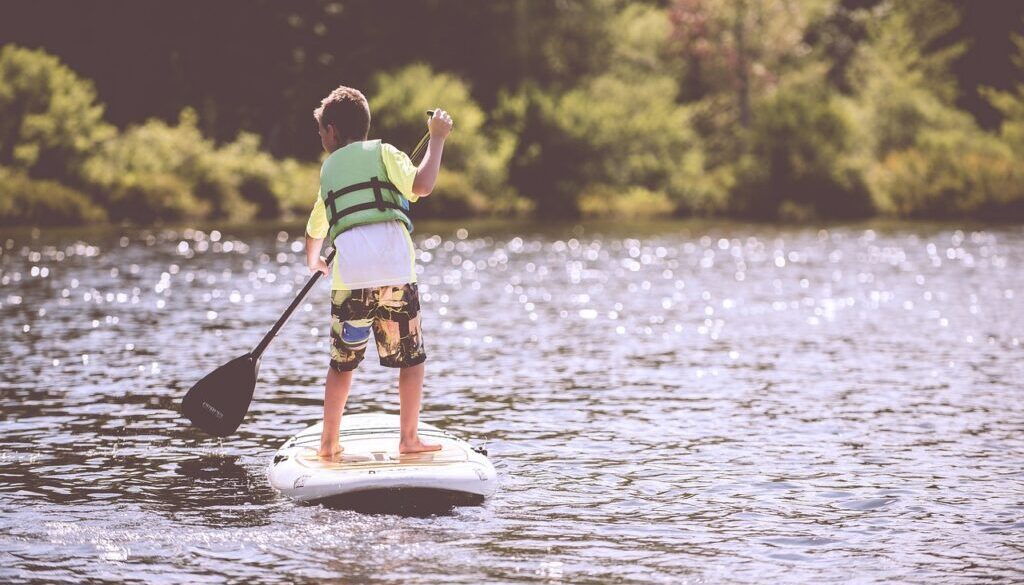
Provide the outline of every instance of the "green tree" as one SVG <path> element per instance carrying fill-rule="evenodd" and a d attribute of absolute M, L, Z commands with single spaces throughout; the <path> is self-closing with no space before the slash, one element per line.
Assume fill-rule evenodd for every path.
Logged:
<path fill-rule="evenodd" d="M 197 127 L 197 117 L 193 110 L 182 111 L 178 126 L 170 126 L 162 121 L 153 119 L 142 125 L 130 127 L 116 139 L 104 143 L 85 165 L 85 175 L 93 190 L 111 212 L 112 219 L 151 222 L 162 219 L 198 218 L 207 216 L 211 211 L 211 203 L 196 195 L 198 189 L 207 198 L 224 183 L 210 180 L 200 188 L 199 184 L 206 174 L 207 161 L 214 148 L 212 143 L 203 137 Z"/>
<path fill-rule="evenodd" d="M 1024 82 L 1019 82 L 1012 91 L 1001 91 L 991 88 L 983 88 L 982 93 L 994 108 L 1002 114 L 1003 120 L 1000 131 L 1003 140 L 1011 147 L 1018 157 L 1024 160 Z M 1017 48 L 1017 53 L 1013 60 L 1020 73 L 1024 75 L 1024 36 L 1014 35 L 1013 40 Z"/>
<path fill-rule="evenodd" d="M 35 177 L 52 178 L 76 182 L 79 166 L 98 144 L 114 135 L 114 129 L 103 120 L 104 107 L 97 102 L 97 95 L 92 83 L 79 77 L 57 58 L 42 51 L 8 45 L 0 49 L 0 164 L 22 170 Z"/>
<path fill-rule="evenodd" d="M 684 98 L 696 100 L 712 94 L 724 93 L 730 95 L 736 106 L 738 122 L 745 127 L 750 127 L 752 101 L 775 84 L 789 71 L 801 67 L 802 59 L 808 52 L 805 35 L 809 24 L 827 14 L 834 0 L 675 0 L 669 13 L 673 26 L 671 32 L 674 50 L 681 56 L 683 64 L 682 81 Z"/>
<path fill-rule="evenodd" d="M 371 134 L 389 137 L 388 141 L 401 148 L 409 148 L 419 140 L 426 128 L 426 110 L 441 106 L 451 113 L 456 125 L 445 146 L 444 167 L 434 194 L 417 206 L 417 214 L 448 216 L 460 216 L 483 213 L 488 210 L 511 211 L 518 206 L 515 195 L 507 188 L 509 160 L 517 142 L 513 132 L 487 125 L 487 115 L 471 96 L 469 85 L 456 75 L 436 72 L 424 64 L 413 64 L 392 72 L 379 74 L 375 77 L 370 94 L 370 102 L 373 119 Z"/>
<path fill-rule="evenodd" d="M 999 136 L 983 133 L 965 113 L 944 108 L 919 129 L 905 148 L 891 150 L 874 167 L 870 175 L 877 207 L 885 214 L 911 217 L 946 218 L 970 216 L 993 220 L 1013 221 L 1024 218 L 1024 173 L 1019 162 L 1024 156 L 1024 84 L 1018 84 L 1014 91 L 999 91 L 989 88 L 983 89 L 983 93 L 1004 118 Z M 1019 36 L 1016 40 L 1019 52 L 1015 62 L 1024 70 L 1024 42 Z"/>
<path fill-rule="evenodd" d="M 821 217 L 846 218 L 867 216 L 872 211 L 862 169 L 855 162 L 854 123 L 842 101 L 830 92 L 822 78 L 785 87 L 772 97 L 759 102 L 755 110 L 750 152 L 737 166 L 737 183 L 734 190 L 732 204 L 734 212 L 761 218 L 773 218 L 780 215 L 798 218 L 810 214 Z"/>
<path fill-rule="evenodd" d="M 578 197 L 587 182 L 583 163 L 596 154 L 587 141 L 576 134 L 565 131 L 564 120 L 560 117 L 558 100 L 532 84 L 508 100 L 515 103 L 517 112 L 518 141 L 509 166 L 509 181 L 514 188 L 532 203 L 537 216 L 543 218 L 575 217 L 579 215 Z"/>
<path fill-rule="evenodd" d="M 259 137 L 242 132 L 233 142 L 219 147 L 198 130 L 198 117 L 192 109 L 181 112 L 178 124 L 173 126 L 157 119 L 129 128 L 118 137 L 103 144 L 85 165 L 85 176 L 98 198 L 105 202 L 112 218 L 144 222 L 166 219 L 211 217 L 244 220 L 253 217 L 277 217 L 285 213 L 307 211 L 315 196 L 317 175 L 314 165 L 274 159 L 260 148 Z"/>
<path fill-rule="evenodd" d="M 751 131 L 759 101 L 770 97 L 782 85 L 804 77 L 807 67 L 816 67 L 821 58 L 808 43 L 809 32 L 816 23 L 830 15 L 836 0 L 673 0 L 668 11 L 671 24 L 669 49 L 676 55 L 681 100 L 692 105 L 691 125 L 700 137 L 708 169 L 717 191 L 728 190 L 735 182 L 736 165 L 750 152 L 752 138 Z"/>
<path fill-rule="evenodd" d="M 942 129 L 968 131 L 974 127 L 970 117 L 952 106 L 956 91 L 955 81 L 949 73 L 949 64 L 963 49 L 962 44 L 928 50 L 957 25 L 958 14 L 947 2 L 940 0 L 923 0 L 915 3 L 883 3 L 873 9 L 868 25 L 868 38 L 861 46 L 850 71 L 860 118 L 865 130 L 861 137 L 874 158 L 881 159 L 891 152 L 914 146 L 923 130 Z"/>
<path fill-rule="evenodd" d="M 883 2 L 871 9 L 867 38 L 849 71 L 856 91 L 851 102 L 860 130 L 858 134 L 874 204 L 881 213 L 913 217 L 1020 217 L 1021 209 L 1020 173 L 1016 169 L 1011 148 L 980 129 L 969 114 L 955 107 L 957 86 L 949 65 L 963 51 L 963 44 L 943 42 L 959 22 L 959 15 L 951 3 L 944 0 L 926 0 L 914 3 Z"/>
<path fill-rule="evenodd" d="M 588 212 L 605 210 L 611 214 L 626 210 L 625 197 L 639 206 L 630 213 L 652 215 L 675 209 L 691 210 L 704 208 L 707 200 L 703 155 L 691 126 L 689 109 L 676 103 L 678 84 L 671 74 L 667 45 L 670 23 L 664 10 L 634 4 L 625 8 L 608 24 L 607 34 L 612 48 L 608 69 L 555 98 L 535 88 L 527 93 L 519 148 L 514 160 L 512 174 L 516 186 L 534 202 L 540 216 L 578 215 L 580 202 Z"/>

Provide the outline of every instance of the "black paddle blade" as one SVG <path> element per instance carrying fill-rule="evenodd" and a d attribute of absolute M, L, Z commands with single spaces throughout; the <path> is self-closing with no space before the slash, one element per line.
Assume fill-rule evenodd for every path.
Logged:
<path fill-rule="evenodd" d="M 250 405 L 255 387 L 259 361 L 250 354 L 246 354 L 221 366 L 197 382 L 184 397 L 181 404 L 181 414 L 191 420 L 192 424 L 207 433 L 219 437 L 225 437 L 234 433 L 240 425 Z"/>

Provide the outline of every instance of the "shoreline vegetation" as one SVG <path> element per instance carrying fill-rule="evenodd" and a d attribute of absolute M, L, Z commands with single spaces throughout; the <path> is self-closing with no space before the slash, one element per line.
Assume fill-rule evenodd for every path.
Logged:
<path fill-rule="evenodd" d="M 856 9 L 829 0 L 800 0 L 791 4 L 763 3 L 755 19 L 746 1 L 678 0 L 666 7 L 594 1 L 598 14 L 586 23 L 591 45 L 604 51 L 603 63 L 574 78 L 545 83 L 530 77 L 486 100 L 475 97 L 473 83 L 461 76 L 416 62 L 375 74 L 364 88 L 374 115 L 371 133 L 402 148 L 423 130 L 422 112 L 439 103 L 454 114 L 456 125 L 434 195 L 414 206 L 415 218 L 530 217 L 541 219 L 614 219 L 710 217 L 793 222 L 845 221 L 879 217 L 940 220 L 1022 221 L 1024 210 L 1024 83 L 1001 89 L 980 86 L 978 93 L 999 116 L 996 125 L 985 129 L 956 100 L 964 92 L 950 66 L 966 47 L 944 41 L 962 18 L 953 4 L 940 0 L 905 3 L 870 2 Z M 271 155 L 260 135 L 244 131 L 219 142 L 205 134 L 200 109 L 185 107 L 172 122 L 156 118 L 118 127 L 108 121 L 95 84 L 44 50 L 9 44 L 0 48 L 0 226 L 31 226 L 277 220 L 304 219 L 316 194 L 319 162 Z M 1024 74 L 1024 40 L 1014 36 L 1018 73 Z"/>

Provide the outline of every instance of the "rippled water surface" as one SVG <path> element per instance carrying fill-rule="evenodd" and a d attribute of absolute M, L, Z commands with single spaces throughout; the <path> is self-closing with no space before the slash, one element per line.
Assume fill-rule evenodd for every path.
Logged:
<path fill-rule="evenodd" d="M 264 472 L 272 454 L 290 434 L 319 418 L 329 339 L 328 290 L 319 285 L 264 356 L 254 407 L 236 437 L 214 441 L 193 430 L 176 414 L 179 398 L 203 374 L 254 345 L 305 280 L 300 227 L 65 233 L 13 233 L 0 236 L 0 505 L 0 582 L 608 583 L 1021 582 L 1024 576 L 1024 231 L 1019 227 L 963 229 L 915 225 L 833 227 L 828 230 L 698 223 L 637 226 L 423 225 L 416 231 L 428 358 L 424 419 L 487 445 L 502 485 L 486 504 L 432 517 L 377 515 L 290 503 L 270 489 Z M 359 369 L 348 412 L 397 411 L 396 375 L 369 358 Z"/>

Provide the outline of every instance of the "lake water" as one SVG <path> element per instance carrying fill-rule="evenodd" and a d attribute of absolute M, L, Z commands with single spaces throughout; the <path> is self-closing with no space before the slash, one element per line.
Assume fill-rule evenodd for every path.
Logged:
<path fill-rule="evenodd" d="M 252 410 L 235 437 L 215 441 L 193 430 L 176 412 L 181 395 L 206 372 L 254 346 L 306 279 L 299 226 L 68 232 L 11 232 L 0 237 L 0 582 L 143 583 L 941 583 L 1024 582 L 1024 228 L 962 228 L 913 224 L 863 224 L 824 229 L 723 223 L 619 225 L 421 224 L 416 230 L 428 360 L 423 419 L 487 446 L 500 477 L 500 491 L 483 505 L 427 517 L 376 515 L 291 503 L 270 489 L 265 473 L 272 454 L 289 435 L 319 418 L 329 339 L 329 294 L 322 282 L 265 354 Z M 349 412 L 397 412 L 396 372 L 379 367 L 370 349 L 349 399 Z"/>

